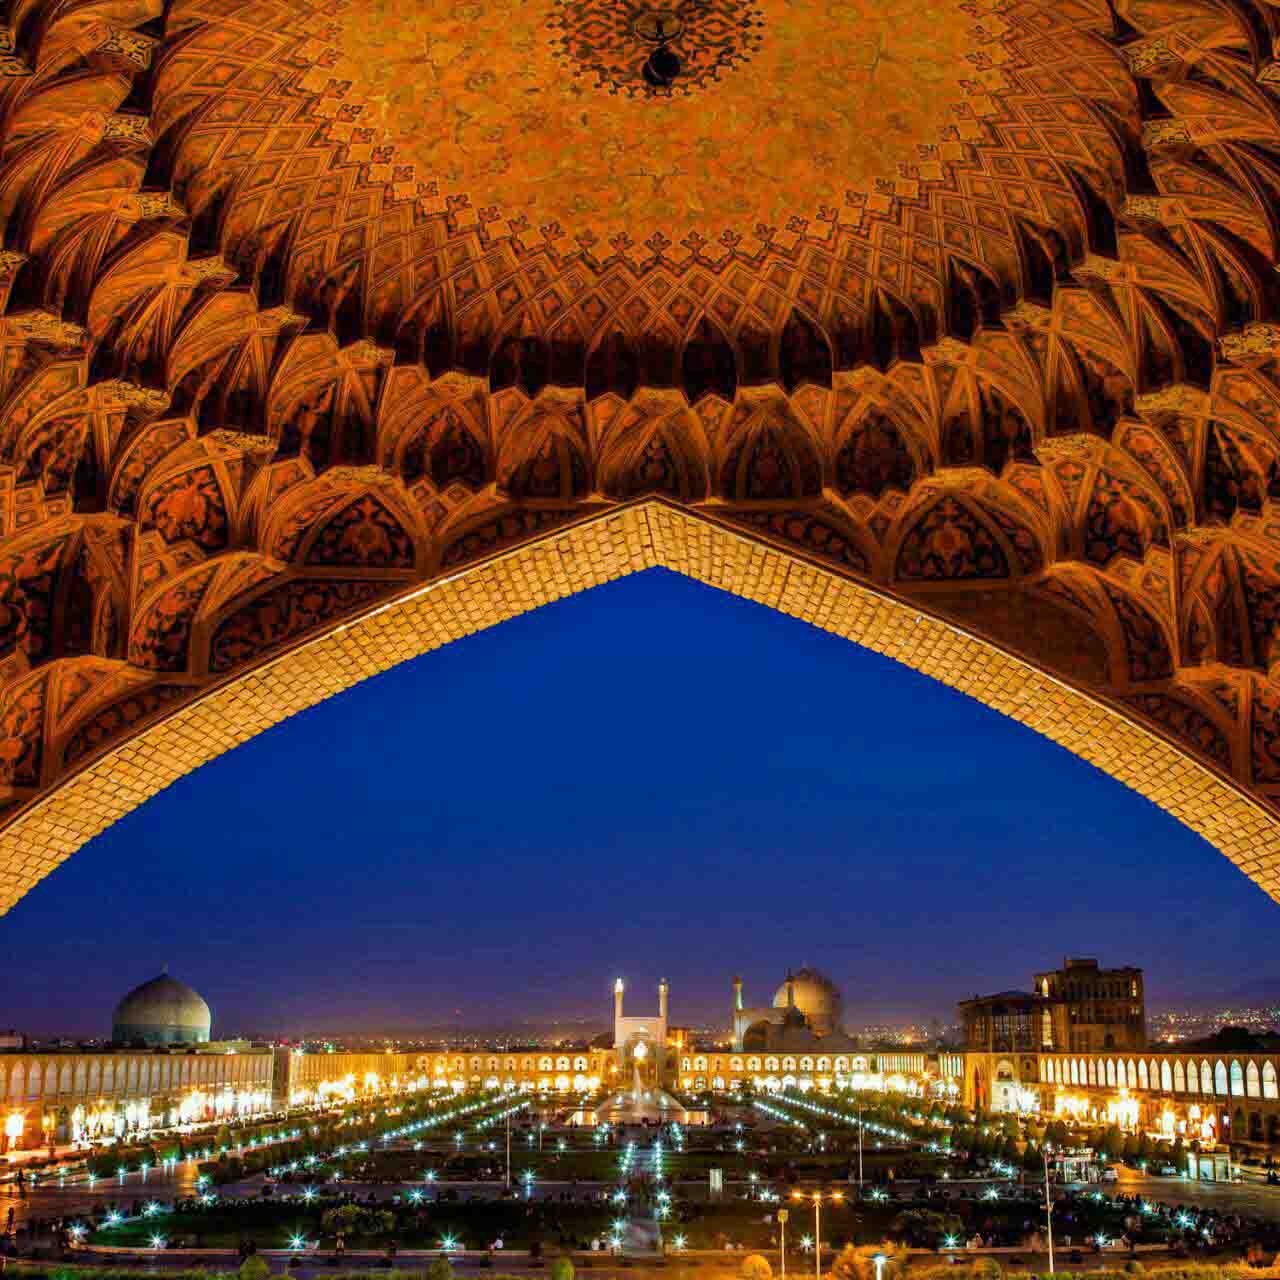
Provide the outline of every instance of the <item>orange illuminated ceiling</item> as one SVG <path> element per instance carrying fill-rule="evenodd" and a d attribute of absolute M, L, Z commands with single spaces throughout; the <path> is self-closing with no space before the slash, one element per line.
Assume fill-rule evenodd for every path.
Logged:
<path fill-rule="evenodd" d="M 1280 649 L 1280 385 L 1275 370 L 1280 159 L 1273 38 L 1280 12 L 1264 3 L 1122 3 L 1093 0 L 693 0 L 672 12 L 683 73 L 667 91 L 643 81 L 645 9 L 629 0 L 386 0 L 379 4 L 209 0 L 18 3 L 7 8 L 9 52 L 0 62 L 0 210 L 5 227 L 0 348 L 0 779 L 0 908 L 10 904 L 112 815 L 111 780 L 169 777 L 199 761 L 198 747 L 146 775 L 150 735 L 279 660 L 429 586 L 642 499 L 793 558 L 991 645 L 1175 753 L 1246 815 L 1210 837 L 1271 893 L 1280 893 L 1280 854 L 1250 852 L 1255 817 L 1272 840 L 1280 791 Z M 1114 743 L 1098 761 L 1205 831 L 1220 801 L 1143 786 L 1143 758 Z M 648 516 L 617 568 L 694 563 L 657 547 Z M 563 588 L 546 554 L 533 578 L 551 596 Z M 262 727 L 261 709 L 225 745 Z"/>

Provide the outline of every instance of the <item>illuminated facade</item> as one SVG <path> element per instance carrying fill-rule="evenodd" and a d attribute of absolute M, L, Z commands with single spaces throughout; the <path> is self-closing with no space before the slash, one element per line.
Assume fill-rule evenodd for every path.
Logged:
<path fill-rule="evenodd" d="M 612 1049 L 526 1050 L 515 1052 L 452 1048 L 443 1048 L 432 1052 L 361 1052 L 307 1053 L 295 1050 L 279 1050 L 276 1086 L 278 1101 L 291 1106 L 326 1105 L 331 1102 L 398 1092 L 446 1088 L 455 1092 L 481 1088 L 513 1088 L 521 1091 L 572 1094 L 591 1092 L 611 1082 L 616 1071 L 616 1058 Z"/>
<path fill-rule="evenodd" d="M 111 1138 L 126 1140 L 144 1137 L 153 1130 L 225 1119 L 245 1118 L 267 1112 L 272 1104 L 273 1051 L 231 1042 L 180 1050 L 118 1050 L 0 1054 L 0 1103 L 6 1147 L 10 1150 Z"/>
<path fill-rule="evenodd" d="M 744 1006 L 742 980 L 735 976 L 733 986 L 732 1047 L 741 1050 L 816 1048 L 822 1040 L 829 1053 L 841 1048 L 856 1048 L 856 1042 L 845 1035 L 840 1023 L 844 1003 L 839 989 L 828 977 L 808 967 L 788 975 L 776 992 L 770 1006 Z"/>
<path fill-rule="evenodd" d="M 1158 1051 L 1080 1054 L 964 1052 L 963 1102 L 996 1112 L 1018 1113 L 1115 1124 L 1127 1130 L 1224 1142 L 1280 1145 L 1280 1054 Z"/>
<path fill-rule="evenodd" d="M 1061 969 L 1036 974 L 1032 991 L 1011 991 L 959 1003 L 965 1037 L 962 1098 L 965 1105 L 987 1111 L 1119 1125 L 1124 1130 L 1220 1142 L 1280 1145 L 1280 1055 L 1261 1053 L 1158 1050 L 1147 1048 L 1142 970 L 1134 968 L 1101 969 L 1095 960 L 1068 959 Z"/>
<path fill-rule="evenodd" d="M 1035 974 L 1034 983 L 1036 994 L 1048 1003 L 1047 1048 L 1063 1051 L 1145 1048 L 1147 1043 L 1143 970 L 1132 967 L 1101 969 L 1094 958 L 1068 958 L 1061 969 Z"/>
<path fill-rule="evenodd" d="M 1000 1111 L 1026 1110 L 1030 1104 L 1026 1096 L 1027 1054 L 1069 1051 L 1146 1050 L 1146 1032 L 1143 975 L 1139 968 L 1101 969 L 1094 958 L 1068 958 L 1061 969 L 1035 974 L 1032 991 L 1012 990 L 960 1002 L 959 1007 L 966 1051 L 984 1057 L 1004 1055 L 985 1067 L 976 1067 L 972 1076 L 975 1103 Z"/>
<path fill-rule="evenodd" d="M 669 987 L 660 982 L 656 1015 L 636 1015 L 624 1013 L 625 984 L 619 978 L 614 985 L 613 1045 L 605 1047 L 508 1051 L 442 1048 L 433 1052 L 315 1053 L 278 1051 L 276 1094 L 281 1105 L 312 1105 L 390 1090 L 500 1088 L 573 1095 L 630 1083 L 635 1067 L 648 1083 L 691 1092 L 707 1090 L 773 1092 L 788 1088 L 827 1090 L 839 1087 L 887 1089 L 923 1096 L 958 1097 L 964 1068 L 961 1054 L 905 1049 L 861 1049 L 841 1034 L 819 1037 L 801 1023 L 803 1043 L 799 1047 L 698 1048 L 685 1029 L 669 1025 Z M 735 978 L 735 1012 L 751 1012 L 741 1008 L 741 981 Z M 766 1008 L 768 1014 L 796 1012 L 794 1000 L 782 1009 Z"/>

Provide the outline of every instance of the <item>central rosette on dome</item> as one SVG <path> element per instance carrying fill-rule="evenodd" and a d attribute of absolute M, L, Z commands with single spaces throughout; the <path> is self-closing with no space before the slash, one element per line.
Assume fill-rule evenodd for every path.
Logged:
<path fill-rule="evenodd" d="M 359 123 L 371 125 L 437 194 L 437 203 L 475 219 L 609 245 L 622 236 L 637 244 L 656 234 L 671 243 L 799 232 L 860 221 L 856 198 L 920 160 L 920 147 L 938 143 L 973 65 L 972 18 L 957 0 L 529 0 L 351 0 L 343 12 L 336 77 L 350 81 L 348 98 L 366 104 Z M 668 73 L 668 79 L 646 75 L 657 50 Z"/>
<path fill-rule="evenodd" d="M 631 96 L 666 96 L 691 93 L 718 81 L 722 75 L 745 62 L 760 45 L 765 19 L 756 0 L 689 0 L 672 6 L 656 6 L 632 0 L 557 0 L 549 26 L 561 45 L 559 55 L 571 74 L 584 74 L 599 87 Z M 651 73 L 655 49 L 667 49 L 678 63 L 678 71 L 667 84 Z"/>

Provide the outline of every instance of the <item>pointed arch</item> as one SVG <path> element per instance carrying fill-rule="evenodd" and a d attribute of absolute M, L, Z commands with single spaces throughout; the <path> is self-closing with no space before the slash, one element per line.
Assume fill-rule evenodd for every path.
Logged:
<path fill-rule="evenodd" d="M 586 447 L 581 437 L 563 416 L 549 411 L 538 411 L 527 424 L 518 445 L 513 438 L 499 459 L 499 485 L 516 500 L 552 501 L 562 502 L 584 497 L 592 487 Z"/>
<path fill-rule="evenodd" d="M 726 335 L 704 314 L 690 333 L 681 352 L 681 371 L 682 383 L 689 405 L 695 405 L 704 395 L 713 394 L 730 403 L 735 399 L 739 378 L 737 362 Z"/>
<path fill-rule="evenodd" d="M 723 449 L 719 473 L 719 489 L 724 498 L 741 502 L 780 500 L 788 501 L 817 496 L 821 492 L 823 471 L 821 456 L 807 429 L 799 418 L 770 397 L 761 401 L 741 403 L 735 409 L 739 419 Z"/>
<path fill-rule="evenodd" d="M 829 389 L 832 385 L 833 359 L 830 341 L 820 325 L 798 309 L 793 308 L 779 336 L 777 363 L 783 386 L 789 393 L 806 382 Z"/>

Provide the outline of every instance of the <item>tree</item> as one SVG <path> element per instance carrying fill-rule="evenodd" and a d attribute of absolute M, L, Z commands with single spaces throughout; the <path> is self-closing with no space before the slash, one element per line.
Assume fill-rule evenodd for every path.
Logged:
<path fill-rule="evenodd" d="M 1045 1142 L 1055 1147 L 1065 1146 L 1068 1140 L 1068 1131 L 1066 1126 L 1061 1120 L 1054 1120 L 1047 1127 L 1045 1133 Z"/>
<path fill-rule="evenodd" d="M 831 1280 L 901 1280 L 903 1273 L 902 1261 L 894 1254 L 891 1244 L 887 1242 L 879 1246 L 863 1246 L 847 1245 L 833 1261 L 830 1270 Z M 877 1268 L 875 1260 L 878 1255 L 883 1260 Z"/>
<path fill-rule="evenodd" d="M 454 1280 L 454 1271 L 448 1259 L 441 1257 L 434 1260 L 427 1269 L 427 1280 Z"/>
<path fill-rule="evenodd" d="M 1123 1136 L 1118 1126 L 1112 1125 L 1107 1127 L 1102 1137 L 1101 1148 L 1105 1155 L 1112 1160 L 1118 1159 L 1123 1152 L 1124 1144 Z"/>
<path fill-rule="evenodd" d="M 269 1263 L 259 1255 L 255 1253 L 246 1258 L 239 1267 L 238 1275 L 240 1280 L 267 1280 L 271 1273 Z"/>
<path fill-rule="evenodd" d="M 574 1280 L 575 1271 L 572 1262 L 567 1258 L 560 1257 L 553 1262 L 550 1271 L 550 1280 Z"/>
<path fill-rule="evenodd" d="M 740 1280 L 772 1280 L 772 1267 L 766 1258 L 758 1254 L 750 1254 L 743 1258 L 739 1268 L 739 1274 Z"/>

